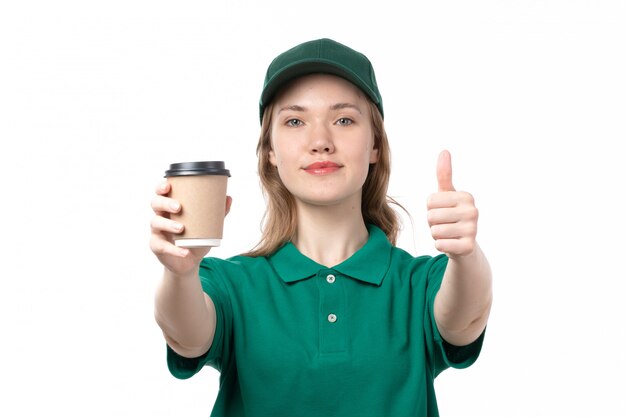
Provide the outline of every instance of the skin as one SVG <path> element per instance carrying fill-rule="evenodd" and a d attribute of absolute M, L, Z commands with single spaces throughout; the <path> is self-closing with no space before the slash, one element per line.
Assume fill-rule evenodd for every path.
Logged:
<path fill-rule="evenodd" d="M 297 210 L 297 232 L 293 242 L 300 252 L 319 263 L 331 267 L 347 259 L 366 243 L 368 234 L 361 212 L 361 193 L 369 165 L 378 161 L 366 98 L 358 88 L 341 78 L 329 75 L 316 74 L 298 78 L 276 96 L 271 128 L 272 148 L 269 161 L 276 167 L 283 182 L 295 198 Z M 428 198 L 428 219 L 436 248 L 450 257 L 441 288 L 435 300 L 435 319 L 443 338 L 453 345 L 467 345 L 478 337 L 486 325 L 491 304 L 491 273 L 486 259 L 476 242 L 478 212 L 469 193 L 455 191 L 453 186 L 450 154 L 445 150 L 440 156 L 437 168 L 438 191 Z M 180 209 L 179 204 L 166 196 L 171 188 L 167 182 L 159 187 L 152 204 L 155 215 L 151 223 L 151 248 L 164 267 L 164 275 L 155 299 L 155 317 L 169 345 L 180 355 L 188 357 L 200 356 L 210 348 L 215 330 L 215 308 L 209 297 L 203 292 L 198 279 L 199 264 L 209 249 L 181 249 L 173 245 L 173 236 L 184 228 L 167 217 Z M 314 168 L 313 163 L 325 161 L 331 166 Z M 227 213 L 232 200 L 228 197 Z"/>
<path fill-rule="evenodd" d="M 441 287 L 435 299 L 434 311 L 436 323 L 443 338 L 451 344 L 459 346 L 467 345 L 478 338 L 487 324 L 492 302 L 492 276 L 488 261 L 476 241 L 478 215 L 473 196 L 466 192 L 456 191 L 452 183 L 452 174 L 451 157 L 449 151 L 442 151 L 437 162 L 437 172 L 438 192 L 430 195 L 427 202 L 427 216 L 435 246 L 440 251 L 446 253 L 449 259 Z"/>
<path fill-rule="evenodd" d="M 305 255 L 319 263 L 330 267 L 348 258 L 368 240 L 368 234 L 361 212 L 361 192 L 370 165 L 378 160 L 378 152 L 374 147 L 374 137 L 366 99 L 358 88 L 341 78 L 328 75 L 317 74 L 300 78 L 275 99 L 272 129 L 272 150 L 270 154 L 270 162 L 277 167 L 280 176 L 287 189 L 295 196 L 298 223 L 296 236 L 293 240 L 294 245 Z M 341 167 L 331 172 L 314 173 L 305 168 L 318 161 L 330 161 Z"/>
<path fill-rule="evenodd" d="M 185 357 L 198 357 L 210 348 L 215 333 L 216 315 L 215 307 L 211 299 L 203 292 L 199 279 L 199 265 L 203 257 L 207 255 L 211 248 L 196 248 L 192 249 L 180 248 L 174 245 L 174 236 L 184 230 L 184 226 L 168 218 L 171 213 L 177 213 L 181 208 L 180 204 L 167 196 L 171 189 L 169 182 L 163 182 L 158 186 L 151 205 L 155 214 L 151 222 L 150 248 L 164 266 L 163 276 L 155 295 L 155 319 L 162 330 L 167 343 L 177 353 Z M 229 196 L 226 203 L 226 215 L 229 211 L 233 199 Z"/>

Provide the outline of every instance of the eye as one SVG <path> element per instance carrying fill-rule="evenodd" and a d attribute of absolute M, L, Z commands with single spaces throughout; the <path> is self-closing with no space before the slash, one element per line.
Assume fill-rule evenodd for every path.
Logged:
<path fill-rule="evenodd" d="M 338 119 L 336 123 L 339 125 L 346 126 L 351 125 L 353 122 L 353 120 L 343 117 L 345 118 L 342 118 Z"/>
<path fill-rule="evenodd" d="M 297 119 L 288 119 L 286 123 L 287 126 L 294 127 L 300 126 L 304 123 L 301 120 Z"/>

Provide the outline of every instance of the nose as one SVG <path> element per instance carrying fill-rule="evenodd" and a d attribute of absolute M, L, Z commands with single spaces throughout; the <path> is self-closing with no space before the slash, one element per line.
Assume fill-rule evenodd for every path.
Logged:
<path fill-rule="evenodd" d="M 325 153 L 333 153 L 335 149 L 334 147 L 332 135 L 331 130 L 323 126 L 320 126 L 312 130 L 311 135 L 310 152 L 314 154 Z"/>

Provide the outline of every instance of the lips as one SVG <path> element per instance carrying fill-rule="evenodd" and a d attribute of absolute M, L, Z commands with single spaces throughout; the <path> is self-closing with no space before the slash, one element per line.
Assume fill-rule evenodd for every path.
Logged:
<path fill-rule="evenodd" d="M 341 168 L 341 165 L 330 161 L 319 161 L 309 165 L 304 168 L 305 171 L 311 174 L 318 175 L 322 175 L 331 173 L 336 171 Z"/>

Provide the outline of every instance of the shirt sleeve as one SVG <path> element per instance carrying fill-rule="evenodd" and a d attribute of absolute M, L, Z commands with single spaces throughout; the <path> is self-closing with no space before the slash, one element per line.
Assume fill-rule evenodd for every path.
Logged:
<path fill-rule="evenodd" d="M 477 360 L 481 350 L 485 334 L 485 330 L 475 341 L 468 345 L 464 346 L 455 346 L 445 341 L 440 334 L 435 320 L 434 309 L 434 303 L 435 297 L 440 288 L 446 268 L 448 260 L 447 255 L 440 255 L 431 259 L 427 275 L 426 306 L 425 325 L 427 332 L 432 338 L 429 342 L 428 350 L 431 358 L 431 363 L 433 376 L 436 376 L 444 370 L 450 367 L 460 369 L 469 367 Z"/>
<path fill-rule="evenodd" d="M 187 379 L 199 372 L 205 365 L 211 366 L 221 372 L 225 356 L 229 350 L 229 344 L 232 327 L 232 310 L 227 286 L 218 266 L 219 259 L 213 258 L 206 258 L 201 262 L 199 277 L 204 292 L 211 298 L 216 310 L 216 324 L 215 333 L 212 344 L 208 351 L 199 357 L 191 358 L 184 357 L 175 352 L 168 344 L 167 349 L 167 363 L 170 373 L 175 377 L 181 379 Z"/>

